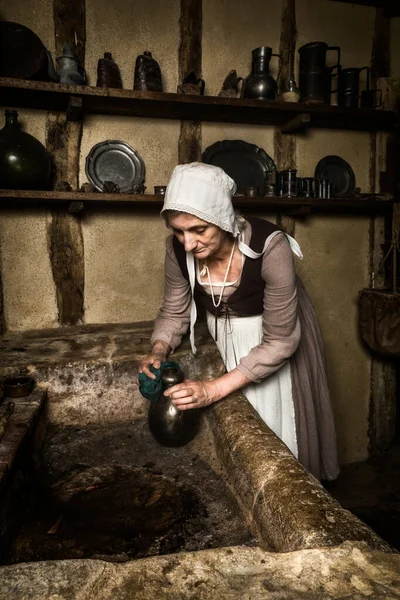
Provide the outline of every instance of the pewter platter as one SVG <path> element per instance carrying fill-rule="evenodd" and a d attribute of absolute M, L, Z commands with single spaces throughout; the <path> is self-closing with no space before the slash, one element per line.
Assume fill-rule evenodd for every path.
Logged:
<path fill-rule="evenodd" d="M 111 181 L 119 186 L 121 193 L 128 193 L 132 191 L 132 185 L 144 183 L 145 169 L 145 165 L 143 160 L 137 151 L 126 143 L 118 140 L 107 140 L 94 145 L 86 159 L 86 174 L 89 180 L 99 191 L 103 191 L 103 185 L 105 181 Z"/>
<path fill-rule="evenodd" d="M 276 169 L 273 159 L 262 149 L 243 140 L 224 140 L 215 143 L 205 149 L 202 155 L 202 162 L 220 167 L 237 183 L 237 193 L 244 193 L 245 189 L 253 187 L 257 188 L 260 195 L 264 195 L 265 179 L 266 173 Z"/>

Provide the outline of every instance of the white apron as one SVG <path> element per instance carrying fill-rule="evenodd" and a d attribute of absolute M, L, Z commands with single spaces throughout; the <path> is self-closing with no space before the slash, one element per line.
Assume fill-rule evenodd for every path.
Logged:
<path fill-rule="evenodd" d="M 266 378 L 262 382 L 250 384 L 241 390 L 263 420 L 288 447 L 294 455 L 298 458 L 298 451 L 295 420 L 295 413 L 292 390 L 290 363 L 289 359 L 279 370 Z M 238 364 L 241 358 L 247 355 L 251 349 L 260 344 L 262 340 L 262 315 L 231 318 L 227 321 L 225 316 L 217 318 L 217 339 L 216 343 L 228 372 L 234 369 Z M 207 324 L 211 335 L 215 338 L 215 316 L 207 311 Z"/>
<path fill-rule="evenodd" d="M 295 412 L 292 391 L 292 383 L 289 359 L 277 372 L 265 378 L 262 382 L 249 385 L 242 389 L 243 393 L 264 421 L 288 447 L 294 455 L 298 458 L 298 450 L 295 421 Z M 219 349 L 227 371 L 234 369 L 242 358 L 249 353 L 251 349 L 260 344 L 262 340 L 262 315 L 257 316 L 232 318 L 227 322 L 225 316 L 217 318 L 217 345 Z M 276 235 L 281 234 L 285 235 L 293 252 L 302 259 L 302 252 L 296 240 L 284 232 L 275 231 L 266 239 L 261 253 L 257 253 L 244 243 L 241 235 L 238 241 L 239 248 L 246 257 L 253 259 L 261 257 L 267 250 L 270 242 Z M 194 338 L 194 326 L 197 316 L 197 309 L 193 298 L 196 274 L 195 261 L 192 252 L 186 252 L 186 259 L 192 296 L 190 326 L 190 340 L 193 353 L 196 353 Z M 215 316 L 207 312 L 207 321 L 209 330 L 214 339 Z"/>

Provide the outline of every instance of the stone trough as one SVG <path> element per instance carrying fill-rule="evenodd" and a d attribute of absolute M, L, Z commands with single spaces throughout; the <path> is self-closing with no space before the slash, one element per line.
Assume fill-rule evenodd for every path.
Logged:
<path fill-rule="evenodd" d="M 12 400 L 5 398 L 0 406 L 0 563 L 0 599 L 79 598 L 262 598 L 400 598 L 400 556 L 360 520 L 340 506 L 313 477 L 305 471 L 239 392 L 203 411 L 200 434 L 184 448 L 164 448 L 152 439 L 147 426 L 148 401 L 141 398 L 135 382 L 138 360 L 148 352 L 151 322 L 131 325 L 89 326 L 7 334 L 1 343 L 1 376 L 31 374 L 37 385 L 29 397 Z M 212 378 L 223 371 L 222 360 L 207 333 L 200 327 L 197 336 L 198 354 L 193 358 L 186 341 L 174 355 L 189 378 Z"/>

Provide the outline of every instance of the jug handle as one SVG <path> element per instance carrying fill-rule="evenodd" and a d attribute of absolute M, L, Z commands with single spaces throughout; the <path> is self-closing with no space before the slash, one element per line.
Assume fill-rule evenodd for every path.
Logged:
<path fill-rule="evenodd" d="M 337 63 L 333 66 L 338 67 L 340 64 L 340 55 L 341 51 L 340 47 L 337 46 L 327 47 L 327 52 L 331 50 L 336 51 L 338 55 L 337 56 Z"/>
<path fill-rule="evenodd" d="M 200 93 L 200 95 L 204 95 L 205 83 L 205 81 L 203 79 L 199 78 L 198 80 L 197 78 L 196 84 L 199 85 Z"/>
<path fill-rule="evenodd" d="M 364 89 L 369 90 L 370 88 L 370 68 L 369 66 L 365 66 L 359 69 L 359 73 L 361 73 L 361 71 L 366 70 L 367 74 L 366 83 L 366 88 Z"/>
<path fill-rule="evenodd" d="M 376 91 L 374 92 L 380 93 L 380 98 L 378 102 L 374 107 L 374 108 L 378 108 L 378 107 L 382 106 L 382 91 L 381 89 L 377 89 L 373 91 Z"/>
<path fill-rule="evenodd" d="M 332 78 L 335 77 L 339 78 L 340 66 L 339 64 L 327 68 L 330 69 L 331 73 L 331 83 L 330 94 L 336 93 L 338 90 L 338 78 L 337 81 L 337 87 L 334 91 L 332 88 Z M 333 70 L 336 69 L 336 74 L 333 74 Z"/>
<path fill-rule="evenodd" d="M 86 71 L 84 67 L 79 66 L 78 69 L 80 73 L 85 80 L 85 85 L 87 82 L 87 75 Z"/>
<path fill-rule="evenodd" d="M 278 86 L 279 79 L 281 72 L 283 64 L 283 60 L 281 56 L 282 55 L 276 54 L 271 54 L 271 56 L 274 56 L 279 58 L 279 66 L 278 73 L 276 79 L 277 84 Z"/>
<path fill-rule="evenodd" d="M 242 98 L 244 93 L 244 78 L 240 77 L 237 77 L 237 93 L 239 98 Z M 240 91 L 239 88 L 239 82 L 240 84 Z"/>

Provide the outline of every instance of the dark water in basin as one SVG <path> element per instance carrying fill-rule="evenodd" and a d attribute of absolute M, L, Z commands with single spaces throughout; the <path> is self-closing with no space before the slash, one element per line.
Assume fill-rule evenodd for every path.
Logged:
<path fill-rule="evenodd" d="M 24 504 L 26 510 L 6 562 L 9 563 L 76 558 L 98 558 L 120 562 L 148 556 L 184 551 L 190 551 L 234 545 L 255 545 L 256 541 L 249 531 L 234 497 L 222 478 L 210 438 L 205 435 L 183 448 L 164 448 L 155 442 L 148 430 L 147 422 L 143 420 L 132 424 L 59 428 L 48 429 L 43 450 L 33 458 L 24 473 L 26 480 Z M 199 442 L 202 456 L 207 455 L 207 462 L 198 455 Z"/>

